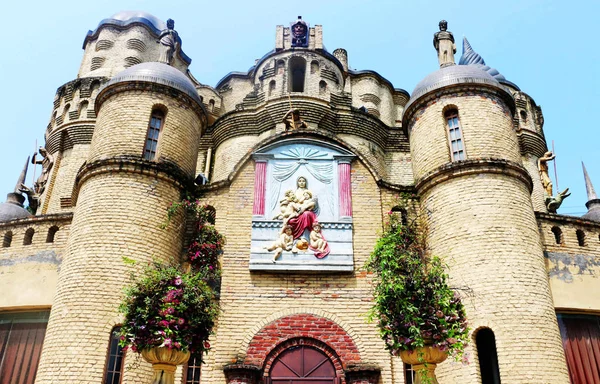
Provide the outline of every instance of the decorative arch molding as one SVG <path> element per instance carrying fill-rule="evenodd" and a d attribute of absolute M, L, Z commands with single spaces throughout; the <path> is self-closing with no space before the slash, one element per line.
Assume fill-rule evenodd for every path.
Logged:
<path fill-rule="evenodd" d="M 244 361 L 244 365 L 260 366 L 266 368 L 270 357 L 272 361 L 277 356 L 294 343 L 289 340 L 312 339 L 318 342 L 313 345 L 326 345 L 329 350 L 328 355 L 337 356 L 341 362 L 340 369 L 345 369 L 349 366 L 360 365 L 361 361 L 361 355 L 351 335 L 346 332 L 341 326 L 329 319 L 309 313 L 299 313 L 281 317 L 267 324 L 255 334 L 247 345 Z"/>
<path fill-rule="evenodd" d="M 335 314 L 317 308 L 307 307 L 293 307 L 278 311 L 273 313 L 267 317 L 257 322 L 255 326 L 248 331 L 245 335 L 238 351 L 239 360 L 245 360 L 247 356 L 247 352 L 251 342 L 267 325 L 272 324 L 279 320 L 287 317 L 291 317 L 295 315 L 309 315 L 325 319 L 335 324 L 348 335 L 350 336 L 358 352 L 359 356 L 366 356 L 366 350 L 364 344 L 355 331 L 348 323 Z"/>
<path fill-rule="evenodd" d="M 232 172 L 228 175 L 227 179 L 229 183 L 233 182 L 240 173 L 243 167 L 252 157 L 254 153 L 258 152 L 263 148 L 271 147 L 285 140 L 302 139 L 331 146 L 333 144 L 350 153 L 358 158 L 371 174 L 377 183 L 383 180 L 376 168 L 358 149 L 336 135 L 328 132 L 310 130 L 312 131 L 288 131 L 273 135 L 257 143 L 242 157 L 234 167 Z"/>

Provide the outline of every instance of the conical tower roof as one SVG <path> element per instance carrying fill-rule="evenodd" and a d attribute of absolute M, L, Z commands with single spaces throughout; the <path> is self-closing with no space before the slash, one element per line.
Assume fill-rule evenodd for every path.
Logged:
<path fill-rule="evenodd" d="M 582 161 L 582 165 L 584 176 L 588 200 L 585 206 L 588 208 L 588 212 L 582 216 L 584 218 L 600 222 L 600 200 L 598 198 L 584 164 Z"/>
<path fill-rule="evenodd" d="M 498 82 L 509 85 L 517 89 L 520 89 L 515 84 L 509 81 L 496 69 L 486 65 L 485 61 L 481 55 L 474 51 L 471 45 L 465 36 L 463 38 L 463 52 L 458 65 L 471 65 L 476 66 L 485 71 L 498 81 Z"/>

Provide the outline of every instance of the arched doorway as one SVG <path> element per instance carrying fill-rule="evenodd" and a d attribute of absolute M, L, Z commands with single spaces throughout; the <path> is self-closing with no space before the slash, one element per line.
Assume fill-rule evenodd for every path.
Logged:
<path fill-rule="evenodd" d="M 336 371 L 333 363 L 329 357 L 322 351 L 313 347 L 305 345 L 299 345 L 290 347 L 280 354 L 273 362 L 267 383 L 272 384 L 336 384 L 341 383 L 336 376 Z"/>

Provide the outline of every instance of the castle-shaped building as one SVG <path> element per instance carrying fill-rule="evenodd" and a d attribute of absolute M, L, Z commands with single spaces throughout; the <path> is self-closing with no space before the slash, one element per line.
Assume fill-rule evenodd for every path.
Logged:
<path fill-rule="evenodd" d="M 433 40 L 441 68 L 423 78 L 412 93 L 395 87 L 375 71 L 351 71 L 346 49 L 325 50 L 323 28 L 298 19 L 286 26 L 276 26 L 275 45 L 245 73 L 230 72 L 212 88 L 194 78 L 174 23 L 140 12 L 122 12 L 104 20 L 84 37 L 83 58 L 77 77 L 57 89 L 43 149 L 31 160 L 43 168 L 34 186 L 24 186 L 26 168 L 6 202 L 0 205 L 0 383 L 148 383 L 151 366 L 119 348 L 112 331 L 123 321 L 117 310 L 132 267 L 122 261 L 124 256 L 139 262 L 180 260 L 188 234 L 182 215 L 164 229 L 167 208 L 187 194 L 197 196 L 214 211 L 215 225 L 228 239 L 221 259 L 220 314 L 204 365 L 193 359 L 176 374 L 181 383 L 337 383 L 413 383 L 411 368 L 387 352 L 375 324 L 366 321 L 372 303 L 372 276 L 362 269 L 380 234 L 388 210 L 409 218 L 417 211 L 426 212 L 430 250 L 444 259 L 453 286 L 461 287 L 470 327 L 469 364 L 447 361 L 437 368 L 439 383 L 599 383 L 600 245 L 600 202 L 586 173 L 589 212 L 581 218 L 555 214 L 568 192 L 553 191 L 546 164 L 553 159 L 544 137 L 542 112 L 531 97 L 485 62 L 464 38 L 462 58 L 455 64 L 456 42 L 443 21 Z M 284 222 L 294 242 L 277 244 Z M 316 229 L 321 238 L 307 249 L 300 246 Z M 398 196 L 408 199 L 408 205 L 397 206 Z"/>

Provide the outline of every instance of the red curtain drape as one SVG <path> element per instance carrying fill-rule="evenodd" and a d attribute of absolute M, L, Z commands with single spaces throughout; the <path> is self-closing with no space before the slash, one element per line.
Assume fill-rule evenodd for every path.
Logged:
<path fill-rule="evenodd" d="M 32 384 L 34 383 L 46 329 L 48 323 L 9 323 L 7 324 L 0 324 L 0 384 Z"/>
<path fill-rule="evenodd" d="M 600 318 L 596 317 L 567 317 L 559 316 L 559 322 L 570 378 L 572 384 L 600 384 Z"/>

